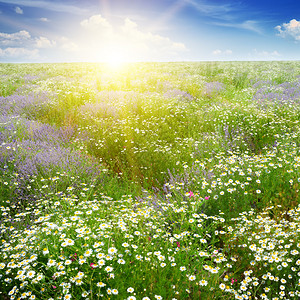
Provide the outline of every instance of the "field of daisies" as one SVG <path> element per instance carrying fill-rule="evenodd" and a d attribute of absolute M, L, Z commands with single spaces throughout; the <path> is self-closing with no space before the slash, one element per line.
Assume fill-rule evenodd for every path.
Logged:
<path fill-rule="evenodd" d="M 150 300 L 161 299 L 300 299 L 300 62 L 223 62 L 179 63 L 135 63 L 116 70 L 102 64 L 0 64 L 0 299 L 92 299 Z"/>

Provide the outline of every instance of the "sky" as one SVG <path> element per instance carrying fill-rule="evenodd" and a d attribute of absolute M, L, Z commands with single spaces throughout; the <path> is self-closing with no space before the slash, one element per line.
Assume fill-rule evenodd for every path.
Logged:
<path fill-rule="evenodd" d="M 67 0 L 63 1 L 53 0 L 0 0 L 0 62 L 42 62 L 99 62 L 140 61 L 221 61 L 262 60 L 300 60 L 300 4 L 298 0 L 160 0 Z"/>

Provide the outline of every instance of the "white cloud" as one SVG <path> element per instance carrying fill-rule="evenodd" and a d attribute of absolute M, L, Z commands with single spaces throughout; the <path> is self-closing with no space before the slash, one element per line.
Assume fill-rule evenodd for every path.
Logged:
<path fill-rule="evenodd" d="M 36 60 L 40 58 L 39 53 L 39 49 L 53 48 L 56 44 L 55 41 L 50 40 L 47 38 L 42 36 L 38 37 L 32 37 L 30 33 L 26 30 L 22 30 L 15 33 L 6 33 L 0 32 L 0 57 L 10 59 L 14 59 L 19 61 L 22 60 L 26 61 L 31 60 Z"/>
<path fill-rule="evenodd" d="M 263 50 L 259 51 L 256 49 L 254 49 L 253 52 L 254 53 L 250 55 L 255 57 L 253 58 L 264 59 L 269 60 L 276 59 L 282 55 L 276 50 L 270 51 Z"/>
<path fill-rule="evenodd" d="M 236 9 L 233 5 L 229 4 L 222 4 L 224 5 L 217 4 L 205 3 L 204 1 L 188 0 L 184 0 L 185 3 L 191 6 L 199 12 L 203 14 L 208 15 L 215 18 L 225 20 L 231 18 L 227 14 L 231 12 L 236 10 Z"/>
<path fill-rule="evenodd" d="M 23 39 L 25 38 L 26 39 L 31 37 L 29 32 L 25 31 L 26 30 L 22 30 L 16 33 L 10 34 L 4 33 L 0 33 L 0 38 L 6 39 L 10 39 L 14 40 Z"/>
<path fill-rule="evenodd" d="M 19 6 L 15 7 L 15 12 L 18 14 L 23 14 L 23 10 L 19 7 L 17 7 Z"/>
<path fill-rule="evenodd" d="M 31 36 L 29 32 L 24 30 L 22 30 L 20 31 L 15 33 L 9 34 L 0 32 L 0 45 L 9 46 L 10 44 L 10 46 L 14 45 L 14 46 L 18 45 L 22 45 L 27 42 L 31 39 Z"/>
<path fill-rule="evenodd" d="M 93 34 L 108 36 L 112 34 L 112 29 L 113 31 L 111 24 L 104 18 L 100 15 L 94 15 L 87 19 L 84 20 L 79 24 L 88 31 L 89 31 Z"/>
<path fill-rule="evenodd" d="M 44 17 L 38 19 L 41 21 L 44 22 L 49 22 L 49 19 Z"/>
<path fill-rule="evenodd" d="M 88 11 L 87 9 L 83 9 L 73 5 L 67 4 L 62 1 L 58 1 L 36 0 L 1 0 L 2 3 L 7 3 L 11 5 L 13 4 L 15 5 L 19 5 L 29 7 L 40 8 L 53 11 L 60 12 L 64 12 L 68 13 L 77 14 L 87 13 Z"/>
<path fill-rule="evenodd" d="M 275 28 L 279 33 L 277 34 L 283 38 L 291 37 L 297 41 L 299 41 L 300 39 L 300 21 L 295 20 L 297 19 L 293 19 L 288 23 L 284 23 L 281 25 L 276 26 Z"/>
<path fill-rule="evenodd" d="M 87 61 L 106 61 L 110 60 L 114 57 L 127 61 L 169 61 L 181 59 L 180 54 L 188 50 L 183 43 L 175 41 L 168 37 L 142 29 L 138 24 L 129 18 L 123 19 L 123 22 L 116 23 L 99 15 L 94 15 L 80 22 L 80 28 L 76 30 L 76 36 L 74 38 L 58 36 L 54 37 L 42 36 L 32 36 L 28 31 L 24 30 L 13 33 L 8 33 L 0 32 L 0 49 L 2 57 L 18 57 L 23 54 L 25 58 L 33 57 L 38 54 L 40 59 L 47 60 L 47 57 L 55 60 L 56 55 L 60 60 Z"/>
<path fill-rule="evenodd" d="M 218 55 L 222 53 L 222 51 L 218 49 L 215 50 L 211 53 L 214 55 Z"/>
<path fill-rule="evenodd" d="M 37 48 L 50 48 L 55 46 L 56 44 L 56 42 L 55 41 L 51 41 L 47 38 L 42 36 L 35 39 L 35 44 Z"/>
<path fill-rule="evenodd" d="M 10 46 L 24 48 L 30 48 L 34 47 L 41 48 L 50 48 L 54 46 L 55 46 L 55 41 L 51 41 L 47 38 L 42 36 L 38 37 L 32 37 L 30 33 L 29 32 L 25 30 L 21 30 L 21 31 L 14 33 L 9 34 L 0 32 L 0 46 Z"/>
<path fill-rule="evenodd" d="M 36 49 L 32 49 L 22 48 L 18 48 L 8 47 L 10 48 L 1 49 L 0 47 L 0 57 L 13 58 L 23 58 L 25 57 L 30 59 L 34 59 L 38 58 L 39 51 Z"/>
<path fill-rule="evenodd" d="M 94 57 L 96 59 L 104 60 L 111 55 L 110 52 L 122 52 L 122 54 L 126 60 L 152 60 L 161 58 L 173 60 L 180 52 L 186 51 L 187 49 L 183 43 L 173 41 L 169 38 L 164 36 L 140 29 L 137 23 L 128 18 L 123 19 L 123 24 L 118 25 L 99 15 L 94 15 L 80 23 L 83 29 L 85 30 L 82 35 L 80 44 L 85 45 L 85 49 L 86 55 L 91 59 Z"/>
<path fill-rule="evenodd" d="M 233 53 L 232 50 L 228 49 L 223 51 L 219 49 L 217 49 L 213 51 L 212 54 L 215 55 L 231 55 Z"/>
<path fill-rule="evenodd" d="M 266 51 L 262 51 L 261 55 L 268 56 L 280 56 L 280 53 L 277 51 L 275 50 L 271 52 Z"/>
<path fill-rule="evenodd" d="M 80 51 L 80 47 L 74 42 L 65 37 L 61 37 L 58 41 L 57 44 L 60 48 L 68 52 L 75 52 Z"/>
<path fill-rule="evenodd" d="M 21 60 L 23 57 L 24 61 L 41 59 L 47 59 L 49 53 L 43 57 L 41 51 L 45 50 L 50 49 L 53 54 L 61 55 L 61 50 L 65 51 L 69 54 L 80 50 L 79 46 L 74 42 L 65 37 L 58 37 L 56 40 L 50 39 L 44 36 L 37 36 L 33 37 L 28 31 L 23 30 L 18 32 L 9 34 L 10 33 L 6 33 L 0 32 L 0 57 L 4 58 Z M 69 59 L 69 55 L 66 59 Z"/>
<path fill-rule="evenodd" d="M 23 58 L 28 59 L 36 59 L 39 53 L 38 49 L 34 49 L 32 46 L 34 40 L 31 36 L 29 32 L 25 30 L 20 31 L 15 33 L 9 33 L 11 34 L 0 32 L 0 57 L 3 58 L 14 59 L 18 60 Z"/>
<path fill-rule="evenodd" d="M 239 27 L 243 29 L 249 30 L 257 33 L 262 33 L 262 31 L 258 24 L 258 22 L 254 20 L 247 20 L 240 24 L 237 24 L 236 27 L 239 28 Z"/>
<path fill-rule="evenodd" d="M 232 28 L 241 29 L 252 31 L 261 34 L 262 32 L 262 31 L 259 25 L 259 22 L 254 20 L 247 20 L 241 23 L 233 23 L 227 22 L 229 23 L 212 22 L 211 24 L 224 27 L 228 27 Z"/>
<path fill-rule="evenodd" d="M 126 17 L 124 24 L 121 28 L 123 33 L 125 34 L 126 38 L 129 38 L 131 42 L 136 43 L 138 43 L 143 42 L 147 47 L 152 46 L 156 46 L 167 49 L 168 48 L 173 50 L 177 50 L 181 51 L 186 49 L 185 45 L 182 43 L 177 43 L 172 41 L 167 37 L 162 36 L 157 34 L 153 34 L 150 32 L 142 32 L 142 31 L 138 29 L 138 25 L 134 22 L 127 18 Z"/>

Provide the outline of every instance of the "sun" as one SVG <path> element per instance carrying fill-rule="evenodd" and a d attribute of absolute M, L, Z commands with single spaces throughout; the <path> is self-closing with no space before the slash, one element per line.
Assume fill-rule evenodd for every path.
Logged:
<path fill-rule="evenodd" d="M 95 60 L 100 63 L 104 63 L 108 69 L 108 70 L 117 71 L 120 69 L 126 68 L 133 63 L 141 61 L 141 58 L 146 49 L 139 47 L 127 40 L 119 38 L 107 43 L 98 44 L 94 49 L 95 56 Z"/>
<path fill-rule="evenodd" d="M 130 58 L 132 57 L 129 55 L 130 51 L 128 51 L 128 47 L 126 44 L 122 43 L 115 43 L 112 45 L 107 45 L 99 51 L 98 56 L 98 61 L 104 63 L 107 67 L 109 69 L 112 71 L 118 71 L 118 70 L 123 68 L 127 63 L 131 62 Z"/>
<path fill-rule="evenodd" d="M 107 54 L 104 61 L 108 66 L 109 68 L 114 69 L 118 69 L 122 68 L 127 61 L 125 53 L 121 51 L 121 48 L 119 51 L 115 49 L 114 50 Z"/>

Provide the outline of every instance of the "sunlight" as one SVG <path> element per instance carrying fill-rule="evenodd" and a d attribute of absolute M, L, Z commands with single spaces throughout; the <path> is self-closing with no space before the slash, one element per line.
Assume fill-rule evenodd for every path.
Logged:
<path fill-rule="evenodd" d="M 132 44 L 131 42 L 122 38 L 118 38 L 111 42 L 102 45 L 98 43 L 94 49 L 94 61 L 96 60 L 97 62 L 104 63 L 110 71 L 116 71 L 122 69 L 131 63 L 141 61 L 147 59 L 147 49 L 141 45 Z"/>
<path fill-rule="evenodd" d="M 133 61 L 131 57 L 135 57 L 132 50 L 130 45 L 123 41 L 114 41 L 114 43 L 106 45 L 103 49 L 99 50 L 97 57 L 97 61 L 98 61 L 105 64 L 109 70 L 113 71 L 117 71 L 123 68 L 128 63 Z"/>
<path fill-rule="evenodd" d="M 122 68 L 126 62 L 127 62 L 126 57 L 122 51 L 122 50 L 114 50 L 109 53 L 108 52 L 104 62 L 108 65 L 108 67 L 114 70 Z"/>

